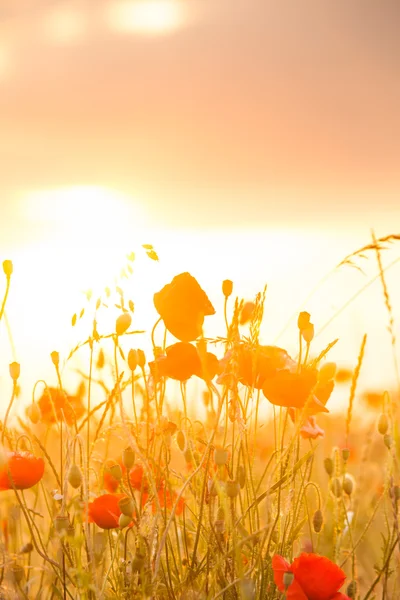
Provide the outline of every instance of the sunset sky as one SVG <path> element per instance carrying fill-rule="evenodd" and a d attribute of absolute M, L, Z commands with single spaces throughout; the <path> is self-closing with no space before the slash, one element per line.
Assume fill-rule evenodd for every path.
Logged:
<path fill-rule="evenodd" d="M 230 276 L 239 282 L 239 295 L 253 296 L 266 282 L 272 284 L 270 334 L 277 334 L 314 285 L 348 253 L 369 242 L 371 226 L 380 235 L 397 232 L 400 219 L 400 79 L 400 4 L 394 0 L 349 0 L 291 2 L 284 0 L 78 0 L 72 1 L 0 0 L 0 259 L 12 258 L 21 274 L 8 311 L 19 355 L 26 358 L 34 345 L 41 360 L 53 349 L 69 322 L 82 287 L 100 286 L 119 269 L 126 253 L 142 243 L 154 243 L 167 266 L 150 265 L 148 294 L 181 269 L 196 270 L 216 298 L 220 279 Z M 370 355 L 371 364 L 380 356 L 390 377 L 390 351 L 382 357 L 382 344 L 387 344 L 386 317 L 377 285 L 361 306 L 356 305 L 342 324 L 327 332 L 321 343 L 342 334 L 347 341 L 337 354 L 355 362 L 363 331 L 370 330 L 377 353 Z M 314 300 L 321 325 L 377 271 L 373 264 L 365 277 L 355 271 L 323 289 L 328 304 Z M 390 270 L 395 297 L 399 296 L 399 266 Z M 8 357 L 9 345 L 2 325 L 0 347 Z M 39 335 L 45 314 L 49 320 L 46 336 Z M 394 246 L 385 260 L 387 264 L 399 254 Z"/>

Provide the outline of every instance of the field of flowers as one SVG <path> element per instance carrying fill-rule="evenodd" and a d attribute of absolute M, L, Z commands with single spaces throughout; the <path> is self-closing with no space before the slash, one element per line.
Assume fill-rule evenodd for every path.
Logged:
<path fill-rule="evenodd" d="M 299 345 L 296 356 L 259 338 L 266 291 L 247 303 L 235 297 L 232 281 L 220 282 L 226 328 L 217 339 L 206 339 L 207 320 L 216 312 L 206 293 L 206 285 L 187 273 L 180 273 L 154 293 L 154 305 L 159 317 L 149 335 L 150 353 L 136 347 L 132 322 L 133 304 L 120 288 L 106 289 L 104 298 L 92 299 L 95 314 L 88 336 L 66 358 L 52 351 L 55 386 L 38 380 L 25 412 L 14 410 L 19 393 L 20 364 L 10 363 L 10 398 L 2 400 L 5 415 L 1 424 L 0 489 L 0 599 L 159 599 L 182 600 L 231 599 L 344 600 L 400 597 L 399 560 L 398 412 L 396 396 L 385 391 L 366 400 L 374 420 L 371 427 L 359 426 L 353 407 L 366 344 L 366 336 L 350 371 L 338 370 L 328 355 L 336 340 L 326 348 L 317 347 L 311 315 L 301 311 L 292 333 Z M 64 387 L 61 363 L 84 349 L 90 358 L 79 389 L 74 393 Z M 95 312 L 114 293 L 118 300 L 113 331 L 100 331 Z M 349 401 L 344 415 L 329 415 L 329 400 L 335 385 L 347 390 Z M 0 321 L 4 315 L 13 274 L 13 262 L 4 260 Z M 381 277 L 392 330 L 390 299 L 381 267 Z"/>

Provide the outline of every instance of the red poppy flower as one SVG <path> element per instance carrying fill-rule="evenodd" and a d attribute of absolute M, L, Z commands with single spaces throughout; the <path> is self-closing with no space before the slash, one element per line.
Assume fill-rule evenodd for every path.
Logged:
<path fill-rule="evenodd" d="M 162 486 L 157 492 L 158 504 L 154 498 L 151 504 L 153 514 L 155 514 L 158 509 L 158 505 L 162 509 L 172 510 L 178 496 L 176 492 L 172 491 L 172 494 L 169 489 Z M 185 502 L 183 498 L 181 497 L 178 502 L 175 512 L 175 516 L 180 516 L 184 510 Z M 148 501 L 150 496 L 148 492 L 143 493 L 142 500 L 143 507 Z"/>
<path fill-rule="evenodd" d="M 4 457 L 4 461 L 0 467 L 0 490 L 6 490 L 13 489 L 13 485 L 17 490 L 30 488 L 40 481 L 44 472 L 44 462 L 42 458 L 38 458 L 28 452 L 7 452 Z"/>
<path fill-rule="evenodd" d="M 346 578 L 345 573 L 334 563 L 325 557 L 311 553 L 303 553 L 295 559 L 291 565 L 281 556 L 275 555 L 272 559 L 272 565 L 274 573 L 274 581 L 280 591 L 285 592 L 285 586 L 283 582 L 283 577 L 286 572 L 291 572 L 294 576 L 292 583 L 287 587 L 286 596 L 286 600 L 350 600 L 348 596 L 338 591 L 343 584 Z"/>
<path fill-rule="evenodd" d="M 126 473 L 126 467 L 122 464 L 122 459 L 118 459 L 117 463 L 111 459 L 108 459 L 105 463 L 105 467 L 103 475 L 104 489 L 111 493 L 116 492 L 121 482 L 121 480 L 115 477 L 113 474 L 111 467 L 117 464 L 121 467 L 123 477 Z"/>
<path fill-rule="evenodd" d="M 166 327 L 175 337 L 184 342 L 192 341 L 198 338 L 201 334 L 205 316 L 207 316 L 215 314 L 215 310 L 207 296 L 198 283 L 196 279 L 186 272 L 178 275 L 173 278 L 172 282 L 166 285 L 158 292 L 154 296 L 154 304 L 157 311 L 163 320 Z"/>
<path fill-rule="evenodd" d="M 136 463 L 131 469 L 129 473 L 129 477 L 132 488 L 138 491 L 143 491 L 143 493 L 147 493 L 151 488 L 147 475 L 145 473 L 143 466 L 140 464 Z M 157 482 L 156 483 L 156 487 L 158 487 Z"/>
<path fill-rule="evenodd" d="M 179 342 L 166 348 L 166 355 L 159 356 L 153 361 L 148 364 L 151 372 L 156 382 L 163 376 L 180 381 L 185 381 L 194 375 L 196 375 L 208 381 L 214 378 L 219 366 L 219 362 L 216 356 L 212 353 L 206 352 L 200 357 L 198 349 L 188 342 Z"/>
<path fill-rule="evenodd" d="M 44 390 L 44 391 L 38 402 L 41 413 L 42 421 L 49 425 L 62 420 L 64 415 L 65 420 L 68 425 L 72 425 L 76 421 L 84 414 L 85 410 L 82 401 L 82 397 L 79 395 L 71 396 L 59 389 L 50 387 Z"/>
<path fill-rule="evenodd" d="M 119 518 L 122 513 L 118 503 L 122 498 L 127 497 L 125 494 L 104 494 L 88 504 L 88 521 L 94 523 L 103 529 L 111 529 L 119 527 Z"/>

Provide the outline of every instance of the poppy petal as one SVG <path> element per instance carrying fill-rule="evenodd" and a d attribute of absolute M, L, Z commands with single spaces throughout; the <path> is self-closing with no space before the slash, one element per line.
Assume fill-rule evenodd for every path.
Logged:
<path fill-rule="evenodd" d="M 283 557 L 279 555 L 275 555 L 272 559 L 272 566 L 274 573 L 274 581 L 276 585 L 281 592 L 285 592 L 285 587 L 283 583 L 283 577 L 285 573 L 292 570 L 290 565 Z M 286 597 L 287 600 L 308 600 L 306 596 L 298 582 L 294 579 L 290 586 L 287 588 Z"/>
<path fill-rule="evenodd" d="M 317 600 L 326 600 L 332 598 L 344 583 L 346 576 L 342 569 L 326 557 L 311 553 L 303 553 L 292 562 L 291 569 L 294 574 L 296 579 L 305 593 L 307 597 Z"/>

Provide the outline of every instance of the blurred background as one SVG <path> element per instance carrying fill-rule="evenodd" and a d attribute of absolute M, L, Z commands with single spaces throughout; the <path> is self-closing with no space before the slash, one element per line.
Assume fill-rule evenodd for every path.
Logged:
<path fill-rule="evenodd" d="M 100 295 L 106 286 L 120 283 L 128 252 L 137 252 L 133 274 L 122 283 L 136 305 L 133 328 L 148 329 L 155 318 L 151 295 L 184 269 L 196 276 L 220 313 L 208 323 L 207 335 L 223 334 L 221 280 L 233 278 L 236 294 L 249 300 L 268 283 L 263 342 L 284 345 L 295 355 L 297 348 L 296 312 L 306 308 L 316 325 L 315 354 L 334 338 L 341 338 L 331 355 L 340 364 L 354 366 L 364 332 L 369 334 L 361 382 L 363 389 L 385 390 L 396 385 L 388 322 L 374 252 L 356 261 L 363 271 L 350 266 L 334 269 L 345 256 L 371 241 L 371 227 L 378 237 L 399 232 L 400 84 L 399 2 L 392 0 L 352 0 L 290 2 L 286 0 L 17 0 L 0 0 L 0 258 L 13 260 L 15 268 L 5 322 L 0 327 L 0 393 L 9 392 L 8 363 L 15 358 L 21 362 L 21 384 L 28 397 L 36 379 L 54 377 L 48 353 L 56 349 L 65 358 L 72 347 L 90 332 L 90 318 L 72 330 L 71 315 L 85 306 L 85 290 Z M 382 253 L 395 320 L 395 332 L 399 333 L 400 299 L 398 247 L 393 243 Z M 161 261 L 149 260 L 141 245 L 153 244 Z M 115 307 L 105 319 L 111 328 L 118 311 Z M 146 338 L 137 336 L 132 344 L 143 347 Z M 81 368 L 88 368 L 83 355 Z"/>

